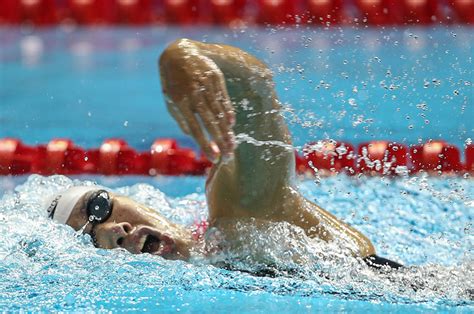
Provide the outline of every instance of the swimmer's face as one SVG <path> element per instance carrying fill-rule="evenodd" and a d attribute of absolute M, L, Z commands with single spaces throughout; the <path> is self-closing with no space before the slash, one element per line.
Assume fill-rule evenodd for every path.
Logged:
<path fill-rule="evenodd" d="M 150 209 L 143 205 L 138 203 L 127 197 L 117 195 L 109 192 L 110 199 L 112 204 L 112 212 L 109 218 L 105 221 L 101 223 L 93 225 L 89 223 L 83 232 L 90 234 L 94 240 L 96 246 L 104 249 L 123 248 L 134 254 L 147 253 L 161 256 L 168 259 L 185 259 L 189 258 L 191 242 L 191 236 L 188 230 L 181 226 L 171 222 L 155 211 Z M 86 207 L 88 200 L 96 194 L 94 190 L 83 196 L 76 204 L 66 223 L 78 231 L 85 226 L 88 220 Z"/>

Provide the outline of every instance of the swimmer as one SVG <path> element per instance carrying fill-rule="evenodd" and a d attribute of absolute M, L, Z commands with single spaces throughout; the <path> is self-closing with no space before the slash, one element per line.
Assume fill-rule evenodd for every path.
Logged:
<path fill-rule="evenodd" d="M 256 223 L 285 222 L 301 228 L 308 237 L 340 243 L 355 256 L 362 258 L 369 266 L 399 268 L 400 264 L 377 256 L 373 244 L 366 236 L 302 196 L 296 187 L 295 178 L 295 157 L 289 132 L 280 111 L 281 105 L 275 93 L 271 72 L 265 64 L 251 55 L 237 48 L 223 45 L 203 43 L 181 38 L 168 46 L 159 59 L 159 69 L 167 108 L 184 133 L 193 137 L 213 164 L 206 182 L 206 194 L 209 213 L 208 225 L 216 228 L 224 234 L 233 235 L 236 222 L 251 220 Z M 158 255 L 164 258 L 188 260 L 192 250 L 203 241 L 203 228 L 183 226 L 172 222 L 155 210 L 98 186 L 76 186 L 58 194 L 47 205 L 49 216 L 56 221 L 91 235 L 96 246 L 104 249 L 123 248 L 134 254 L 146 253 Z"/>

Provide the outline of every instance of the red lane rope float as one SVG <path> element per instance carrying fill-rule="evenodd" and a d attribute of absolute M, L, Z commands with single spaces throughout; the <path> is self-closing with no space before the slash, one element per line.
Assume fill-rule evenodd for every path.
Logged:
<path fill-rule="evenodd" d="M 76 145 L 69 139 L 54 139 L 45 145 L 29 146 L 14 138 L 0 139 L 0 175 L 18 175 L 32 173 L 37 173 L 45 175 L 58 174 L 70 175 L 83 174 L 126 175 L 203 175 L 212 165 L 202 154 L 198 154 L 191 149 L 180 147 L 175 139 L 156 139 L 149 151 L 139 152 L 132 148 L 122 139 L 106 139 L 100 147 L 86 150 Z M 345 173 L 349 175 L 361 174 L 372 175 L 400 175 L 424 172 L 432 174 L 455 174 L 474 173 L 474 144 L 465 145 L 465 163 L 461 163 L 461 154 L 458 148 L 440 139 L 423 144 L 409 146 L 387 141 L 374 141 L 360 144 L 356 149 L 352 144 L 345 142 L 321 141 L 304 145 L 301 155 L 295 151 L 297 172 L 301 174 L 330 174 Z"/>
<path fill-rule="evenodd" d="M 117 9 L 117 18 L 118 22 L 122 24 L 143 25 L 151 23 L 153 18 L 152 11 L 152 4 L 151 0 L 123 0 L 119 1 L 116 1 Z"/>
<path fill-rule="evenodd" d="M 373 142 L 360 144 L 358 150 L 359 159 L 358 167 L 360 172 L 374 174 L 372 173 L 385 174 L 396 174 L 400 167 L 408 167 L 408 150 L 405 145 L 384 141 L 377 141 Z"/>
<path fill-rule="evenodd" d="M 387 25 L 399 23 L 401 22 L 401 14 L 402 6 L 398 3 L 392 0 L 356 0 L 356 4 L 358 9 L 362 15 L 363 21 L 370 25 Z"/>
<path fill-rule="evenodd" d="M 472 173 L 474 173 L 474 144 L 471 144 L 467 146 L 465 150 L 466 159 L 465 168 L 466 170 Z"/>
<path fill-rule="evenodd" d="M 61 6 L 62 17 L 69 22 L 75 22 L 79 24 L 93 25 L 96 24 L 110 24 L 116 22 L 116 14 L 117 8 L 114 0 L 68 0 L 62 8 Z"/>
<path fill-rule="evenodd" d="M 306 0 L 306 6 L 308 18 L 307 22 L 313 24 L 321 24 L 325 25 L 330 24 L 339 24 L 344 20 L 343 11 L 343 5 L 342 0 Z"/>
<path fill-rule="evenodd" d="M 321 141 L 317 143 L 310 143 L 303 148 L 303 156 L 296 155 L 297 172 L 301 173 L 305 173 L 309 171 L 317 171 L 321 170 L 327 172 L 327 171 L 336 173 L 343 172 L 350 174 L 354 173 L 356 157 L 354 153 L 354 148 L 351 144 L 344 142 Z"/>
<path fill-rule="evenodd" d="M 295 21 L 294 17 L 296 12 L 295 4 L 293 0 L 257 0 L 259 14 L 258 12 L 257 22 L 261 24 L 293 24 Z"/>
<path fill-rule="evenodd" d="M 438 19 L 438 0 L 401 0 L 401 7 L 403 14 L 403 22 L 409 23 L 424 24 L 428 24 L 434 22 Z"/>
<path fill-rule="evenodd" d="M 182 0 L 178 1 L 174 0 L 164 0 L 163 3 L 166 21 L 167 23 L 174 24 L 179 24 L 183 25 L 195 23 L 197 21 L 198 5 L 197 0 Z"/>
<path fill-rule="evenodd" d="M 37 0 L 33 1 L 23 0 L 2 0 L 0 7 L 0 24 L 7 24 L 30 23 L 40 26 L 46 26 L 54 24 L 58 22 L 56 7 L 54 0 Z"/>
<path fill-rule="evenodd" d="M 412 159 L 413 169 L 416 173 L 423 170 L 428 171 L 456 172 L 463 169 L 460 159 L 460 153 L 459 149 L 443 141 L 434 141 L 421 145 L 411 146 L 410 153 Z"/>
<path fill-rule="evenodd" d="M 286 25 L 298 22 L 316 25 L 323 24 L 387 25 L 446 23 L 474 23 L 474 0 L 356 0 L 350 1 L 334 0 L 186 0 L 0 0 L 0 24 L 31 24 L 39 26 L 46 26 L 59 23 L 93 24 L 119 24 L 138 25 L 163 23 L 184 25 L 195 24 L 239 25 L 247 23 Z"/>
<path fill-rule="evenodd" d="M 245 0 L 210 0 L 210 6 L 212 14 L 212 20 L 215 24 L 224 25 L 235 25 L 243 20 L 243 13 L 245 4 Z"/>
<path fill-rule="evenodd" d="M 452 0 L 450 1 L 449 1 L 451 5 L 462 22 L 470 24 L 474 24 L 474 0 Z"/>

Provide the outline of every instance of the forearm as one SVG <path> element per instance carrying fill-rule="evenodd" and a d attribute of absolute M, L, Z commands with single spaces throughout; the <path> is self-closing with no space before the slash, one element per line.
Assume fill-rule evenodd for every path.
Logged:
<path fill-rule="evenodd" d="M 235 150 L 235 172 L 238 183 L 242 201 L 247 205 L 266 206 L 262 201 L 275 202 L 270 198 L 282 195 L 294 177 L 294 151 L 288 129 L 280 111 L 281 107 L 275 92 L 271 72 L 266 65 L 253 56 L 235 47 L 219 45 L 195 43 L 201 53 L 214 61 L 224 73 L 227 88 L 236 116 L 236 122 L 233 130 L 237 139 L 238 145 Z"/>
<path fill-rule="evenodd" d="M 306 199 L 302 196 L 300 196 L 298 209 L 293 212 L 291 217 L 292 223 L 299 226 L 305 230 L 306 234 L 310 237 L 315 237 L 320 238 L 326 241 L 337 241 L 343 246 L 351 250 L 353 254 L 362 257 L 370 256 L 375 254 L 375 248 L 369 239 L 363 234 L 355 228 L 347 224 L 332 214 Z"/>

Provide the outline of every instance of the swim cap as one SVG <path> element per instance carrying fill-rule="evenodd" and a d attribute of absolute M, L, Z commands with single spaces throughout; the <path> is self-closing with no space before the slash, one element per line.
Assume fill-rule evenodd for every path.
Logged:
<path fill-rule="evenodd" d="M 49 199 L 46 204 L 47 208 L 48 216 L 52 219 L 59 223 L 65 224 L 69 218 L 75 206 L 81 197 L 85 194 L 91 191 L 96 191 L 104 188 L 95 184 L 94 186 L 75 186 L 63 191 L 59 193 L 55 196 Z"/>

